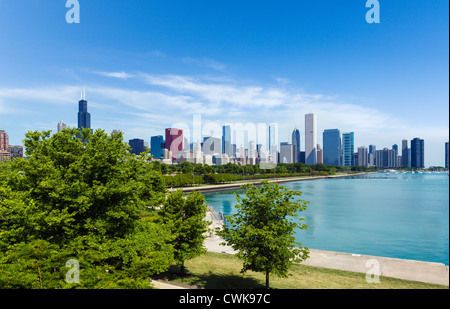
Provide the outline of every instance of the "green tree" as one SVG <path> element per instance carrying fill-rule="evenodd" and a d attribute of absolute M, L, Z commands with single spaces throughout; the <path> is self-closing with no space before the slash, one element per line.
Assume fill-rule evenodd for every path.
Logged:
<path fill-rule="evenodd" d="M 182 161 L 180 165 L 181 172 L 184 174 L 191 174 L 193 173 L 193 169 L 194 165 L 191 163 L 187 161 Z"/>
<path fill-rule="evenodd" d="M 169 227 L 174 237 L 173 243 L 175 260 L 180 267 L 180 273 L 184 273 L 184 262 L 200 255 L 206 252 L 204 245 L 205 235 L 208 230 L 209 222 L 205 220 L 207 209 L 204 196 L 200 192 L 194 191 L 185 197 L 183 190 L 177 190 L 169 195 L 159 211 L 159 217 L 162 222 Z"/>
<path fill-rule="evenodd" d="M 244 198 L 236 195 L 237 202 L 236 207 L 238 213 L 227 217 L 228 224 L 217 230 L 218 235 L 224 238 L 224 245 L 228 245 L 237 251 L 236 257 L 243 260 L 243 273 L 248 270 L 266 273 L 266 288 L 269 288 L 269 275 L 273 274 L 282 277 L 287 277 L 290 266 L 294 263 L 307 259 L 310 251 L 295 241 L 294 233 L 296 228 L 307 229 L 307 225 L 301 222 L 306 220 L 299 217 L 299 212 L 307 209 L 308 202 L 299 199 L 293 200 L 294 196 L 299 196 L 303 193 L 294 191 L 275 183 L 262 182 L 262 186 L 245 185 L 246 192 Z"/>
<path fill-rule="evenodd" d="M 141 219 L 141 213 L 161 204 L 165 195 L 165 186 L 161 175 L 145 157 L 130 154 L 121 134 L 107 134 L 100 129 L 93 133 L 87 129 L 81 131 L 69 128 L 53 135 L 48 131 L 27 133 L 24 142 L 28 159 L 15 160 L 1 169 L 0 204 L 0 288 L 68 288 L 79 287 L 83 288 L 148 287 L 148 276 L 167 270 L 173 260 L 173 252 L 170 244 L 171 236 L 167 228 L 148 219 Z M 68 270 L 65 264 L 68 259 L 78 259 L 82 270 L 80 283 L 75 285 L 67 283 L 64 276 Z"/>

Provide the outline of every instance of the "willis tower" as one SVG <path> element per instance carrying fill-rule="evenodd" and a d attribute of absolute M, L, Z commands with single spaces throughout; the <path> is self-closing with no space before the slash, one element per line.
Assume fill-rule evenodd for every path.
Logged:
<path fill-rule="evenodd" d="M 78 122 L 78 129 L 86 128 L 90 129 L 91 127 L 91 116 L 89 112 L 88 114 L 87 107 L 87 102 L 85 99 L 85 92 L 86 91 L 82 92 L 81 100 L 79 102 Z"/>

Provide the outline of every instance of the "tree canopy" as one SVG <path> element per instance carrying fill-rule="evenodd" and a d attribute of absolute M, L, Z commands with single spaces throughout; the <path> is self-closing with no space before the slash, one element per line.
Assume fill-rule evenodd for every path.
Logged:
<path fill-rule="evenodd" d="M 51 131 L 27 132 L 24 142 L 27 159 L 16 159 L 0 168 L 0 288 L 89 288 L 148 287 L 148 276 L 167 270 L 173 261 L 172 237 L 168 229 L 149 218 L 141 218 L 142 213 L 163 203 L 165 194 L 165 185 L 160 172 L 153 169 L 154 165 L 147 162 L 145 157 L 135 156 L 128 152 L 129 148 L 123 141 L 122 133 L 109 135 L 101 130 L 93 131 L 86 129 L 81 131 L 70 128 L 51 135 Z M 80 262 L 80 282 L 75 284 L 66 280 L 67 269 L 66 262 L 71 259 Z"/>
<path fill-rule="evenodd" d="M 177 190 L 169 195 L 159 211 L 159 217 L 161 221 L 169 227 L 174 237 L 173 243 L 175 260 L 181 267 L 181 273 L 184 273 L 184 262 L 207 252 L 203 244 L 207 234 L 209 222 L 205 220 L 207 209 L 205 202 L 205 198 L 200 192 L 194 191 L 185 196 L 182 190 Z"/>

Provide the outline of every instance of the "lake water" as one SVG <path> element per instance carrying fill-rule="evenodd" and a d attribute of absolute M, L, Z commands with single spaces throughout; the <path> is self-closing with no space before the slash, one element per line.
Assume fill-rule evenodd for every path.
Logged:
<path fill-rule="evenodd" d="M 310 202 L 306 211 L 300 215 L 307 220 L 308 230 L 297 231 L 296 236 L 298 242 L 309 248 L 332 251 L 443 263 L 449 266 L 449 177 L 447 173 L 393 174 L 378 173 L 374 174 L 332 179 L 324 179 L 283 183 L 286 187 L 303 192 L 300 198 Z M 236 213 L 235 204 L 235 193 L 242 195 L 245 191 L 240 189 L 204 193 L 207 203 L 217 211 L 229 215 Z"/>

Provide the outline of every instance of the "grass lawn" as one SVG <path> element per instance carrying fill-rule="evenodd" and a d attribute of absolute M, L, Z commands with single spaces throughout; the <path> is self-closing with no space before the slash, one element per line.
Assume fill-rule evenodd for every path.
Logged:
<path fill-rule="evenodd" d="M 248 272 L 241 275 L 242 262 L 232 255 L 209 252 L 192 260 L 186 261 L 185 265 L 188 274 L 183 277 L 177 277 L 176 272 L 180 270 L 175 267 L 162 277 L 174 284 L 195 286 L 199 288 L 212 289 L 265 289 L 265 275 L 261 273 Z M 380 284 L 370 284 L 366 282 L 364 274 L 300 265 L 293 265 L 289 278 L 280 278 L 273 276 L 270 277 L 270 287 L 273 289 L 449 289 L 445 286 L 409 281 L 385 277 L 380 277 Z"/>

